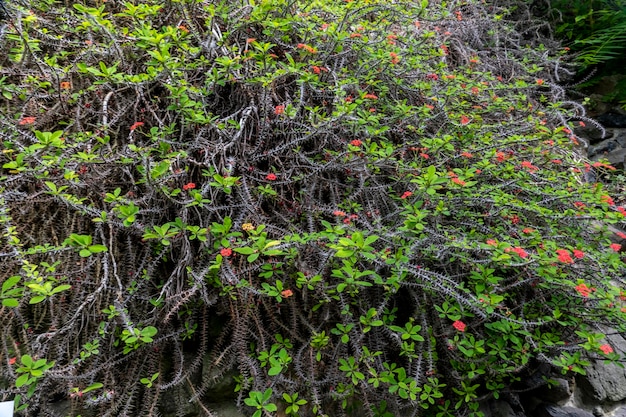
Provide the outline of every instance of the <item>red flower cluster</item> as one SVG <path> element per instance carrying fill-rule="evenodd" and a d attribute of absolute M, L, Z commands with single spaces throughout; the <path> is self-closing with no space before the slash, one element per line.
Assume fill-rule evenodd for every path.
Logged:
<path fill-rule="evenodd" d="M 452 178 L 451 181 L 458 185 L 463 186 L 467 185 L 466 184 L 466 182 L 462 180 L 455 176 L 455 177 Z"/>
<path fill-rule="evenodd" d="M 36 117 L 24 117 L 17 123 L 20 125 L 25 125 L 34 123 L 36 119 Z"/>
<path fill-rule="evenodd" d="M 522 258 L 527 258 L 529 255 L 523 248 L 519 247 L 514 247 L 512 248 L 508 248 L 504 251 L 507 252 L 514 252 L 520 256 Z"/>
<path fill-rule="evenodd" d="M 182 187 L 185 191 L 187 190 L 196 188 L 196 184 L 191 182 L 186 184 Z"/>
<path fill-rule="evenodd" d="M 540 169 L 538 167 L 533 165 L 530 161 L 522 161 L 521 165 L 522 167 L 527 169 L 531 172 L 535 172 L 536 171 Z"/>
<path fill-rule="evenodd" d="M 289 289 L 286 289 L 281 292 L 281 295 L 286 298 L 291 297 L 293 295 L 293 291 Z"/>
<path fill-rule="evenodd" d="M 610 247 L 613 251 L 618 252 L 621 250 L 622 246 L 622 245 L 615 243 L 614 243 L 610 245 Z"/>
<path fill-rule="evenodd" d="M 379 97 L 373 94 L 368 93 L 363 96 L 364 99 L 368 99 L 377 100 L 378 98 Z"/>
<path fill-rule="evenodd" d="M 580 295 L 584 297 L 588 297 L 591 294 L 592 290 L 592 289 L 586 286 L 587 285 L 583 283 L 576 286 L 575 289 Z"/>
<path fill-rule="evenodd" d="M 400 59 L 397 53 L 393 52 L 390 52 L 391 62 L 394 65 L 398 63 L 399 63 Z"/>
<path fill-rule="evenodd" d="M 467 158 L 472 158 L 473 156 L 473 154 L 469 152 L 465 152 L 467 151 L 461 153 L 461 156 Z"/>
<path fill-rule="evenodd" d="M 228 257 L 231 256 L 233 252 L 231 248 L 223 248 L 220 250 L 220 254 L 224 257 Z"/>
<path fill-rule="evenodd" d="M 573 263 L 574 261 L 571 257 L 571 256 L 568 250 L 564 249 L 557 249 L 556 252 L 558 256 L 558 260 L 563 263 Z"/>
<path fill-rule="evenodd" d="M 270 181 L 274 181 L 278 178 L 277 177 L 274 173 L 271 173 L 266 176 L 267 181 L 268 180 Z"/>
<path fill-rule="evenodd" d="M 275 108 L 274 112 L 276 115 L 280 115 L 284 113 L 285 110 L 285 106 L 283 105 L 277 105 Z"/>
<path fill-rule="evenodd" d="M 333 215 L 338 216 L 346 216 L 346 213 L 343 211 L 339 210 L 335 210 L 333 213 Z"/>
<path fill-rule="evenodd" d="M 317 53 L 317 50 L 314 48 L 310 46 L 305 44 L 300 43 L 296 45 L 298 49 L 302 49 L 308 52 L 313 54 Z"/>
<path fill-rule="evenodd" d="M 459 320 L 455 321 L 454 321 L 452 325 L 455 329 L 461 332 L 464 332 L 466 328 L 466 324 Z"/>
<path fill-rule="evenodd" d="M 470 118 L 468 116 L 464 115 L 462 115 L 460 121 L 461 125 L 466 125 L 470 123 Z"/>
<path fill-rule="evenodd" d="M 411 196 L 413 193 L 409 191 L 405 191 L 400 197 L 401 199 L 405 199 Z"/>
<path fill-rule="evenodd" d="M 582 259 L 584 256 L 584 252 L 580 250 L 576 249 L 575 249 L 573 250 L 572 250 L 574 257 L 578 259 Z"/>
<path fill-rule="evenodd" d="M 353 139 L 355 140 L 350 141 L 350 144 L 354 146 L 358 146 L 357 147 L 362 145 L 362 141 L 358 139 Z"/>

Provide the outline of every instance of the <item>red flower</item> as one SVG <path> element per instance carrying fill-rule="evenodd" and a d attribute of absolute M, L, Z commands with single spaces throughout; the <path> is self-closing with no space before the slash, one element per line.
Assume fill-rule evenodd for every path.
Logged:
<path fill-rule="evenodd" d="M 283 105 L 277 105 L 275 108 L 274 112 L 276 115 L 280 115 L 284 113 L 285 110 L 285 106 Z"/>
<path fill-rule="evenodd" d="M 466 184 L 466 182 L 462 180 L 457 177 L 453 177 L 451 181 L 458 185 L 463 186 L 467 185 Z"/>
<path fill-rule="evenodd" d="M 586 124 L 584 122 L 580 121 L 579 122 L 579 126 L 582 127 L 586 127 Z"/>
<path fill-rule="evenodd" d="M 16 357 L 13 357 L 9 359 L 9 365 L 11 365 L 15 364 L 17 359 Z"/>
<path fill-rule="evenodd" d="M 610 245 L 610 247 L 613 251 L 618 252 L 620 251 L 622 246 L 620 244 L 614 243 Z"/>
<path fill-rule="evenodd" d="M 558 260 L 563 263 L 572 263 L 574 262 L 570 255 L 568 250 L 564 249 L 557 249 L 556 252 L 558 256 Z"/>
<path fill-rule="evenodd" d="M 133 131 L 139 127 L 144 125 L 144 122 L 135 122 L 130 128 L 131 131 Z"/>
<path fill-rule="evenodd" d="M 278 178 L 277 177 L 274 173 L 271 173 L 266 176 L 267 181 L 268 180 L 270 181 L 274 181 Z"/>
<path fill-rule="evenodd" d="M 223 248 L 220 250 L 220 254 L 224 257 L 228 257 L 231 256 L 233 251 L 232 250 L 231 248 Z"/>
<path fill-rule="evenodd" d="M 528 234 L 533 233 L 535 230 L 531 228 L 524 228 L 522 231 L 523 233 Z"/>
<path fill-rule="evenodd" d="M 405 199 L 411 196 L 413 193 L 409 191 L 405 191 L 401 196 L 400 198 L 403 199 Z"/>
<path fill-rule="evenodd" d="M 473 157 L 473 154 L 469 152 L 462 152 L 461 155 L 463 157 L 469 158 Z"/>
<path fill-rule="evenodd" d="M 321 72 L 321 70 L 319 66 L 312 66 L 312 71 L 316 74 L 320 74 Z"/>
<path fill-rule="evenodd" d="M 604 344 L 599 347 L 599 348 L 603 353 L 608 355 L 609 354 L 614 352 L 613 348 L 611 346 L 607 344 Z"/>
<path fill-rule="evenodd" d="M 298 49 L 303 49 L 308 52 L 314 54 L 318 52 L 314 48 L 310 46 L 305 44 L 300 43 L 296 45 Z"/>
<path fill-rule="evenodd" d="M 537 171 L 539 168 L 535 166 L 529 161 L 522 161 L 521 165 L 522 167 L 527 169 L 532 172 Z"/>
<path fill-rule="evenodd" d="M 583 209 L 587 206 L 584 203 L 580 202 L 575 202 L 573 203 L 576 208 L 581 209 Z"/>
<path fill-rule="evenodd" d="M 604 202 L 605 202 L 610 206 L 616 205 L 615 204 L 613 200 L 610 196 L 606 195 L 602 195 L 601 197 L 601 201 Z"/>
<path fill-rule="evenodd" d="M 364 99 L 370 99 L 374 100 L 378 99 L 378 96 L 377 96 L 373 94 L 368 93 L 363 96 Z"/>
<path fill-rule="evenodd" d="M 554 159 L 550 161 L 553 162 L 551 163 L 558 165 L 562 164 L 562 160 L 558 159 Z"/>
<path fill-rule="evenodd" d="M 293 295 L 293 291 L 289 289 L 286 289 L 282 291 L 281 294 L 283 297 L 287 298 Z"/>
<path fill-rule="evenodd" d="M 617 211 L 624 216 L 626 216 L 626 209 L 623 207 L 617 207 Z"/>
<path fill-rule="evenodd" d="M 616 235 L 622 239 L 626 239 L 626 234 L 622 232 L 616 232 Z"/>
<path fill-rule="evenodd" d="M 511 248 L 511 251 L 516 253 L 522 258 L 526 258 L 529 256 L 528 254 L 523 248 L 519 247 L 513 247 L 515 248 Z"/>
<path fill-rule="evenodd" d="M 580 250 L 576 249 L 572 250 L 572 251 L 575 258 L 582 259 L 584 256 L 584 252 Z"/>
<path fill-rule="evenodd" d="M 186 184 L 182 187 L 185 191 L 187 190 L 196 188 L 196 184 L 191 182 Z"/>
<path fill-rule="evenodd" d="M 419 154 L 420 156 L 421 157 L 425 159 L 429 159 L 429 155 L 425 153 L 421 153 Z"/>
<path fill-rule="evenodd" d="M 536 81 L 537 85 L 541 85 L 540 86 L 544 84 L 544 80 L 542 79 L 537 79 Z"/>
<path fill-rule="evenodd" d="M 492 239 L 488 239 L 486 242 L 486 244 L 493 246 L 497 246 L 498 245 L 496 240 Z"/>
<path fill-rule="evenodd" d="M 462 116 L 461 117 L 460 122 L 462 125 L 466 125 L 470 123 L 470 118 L 464 115 Z"/>
<path fill-rule="evenodd" d="M 36 117 L 24 117 L 17 123 L 20 125 L 25 125 L 34 123 L 36 121 Z"/>
<path fill-rule="evenodd" d="M 426 78 L 434 81 L 437 81 L 439 78 L 437 74 L 432 73 L 427 75 L 426 74 Z"/>
<path fill-rule="evenodd" d="M 357 139 L 352 140 L 350 143 L 350 144 L 354 146 L 358 146 L 357 147 L 362 145 L 362 141 Z"/>
<path fill-rule="evenodd" d="M 340 210 L 337 210 L 333 212 L 333 215 L 338 216 L 345 216 L 346 214 L 345 212 Z"/>
<path fill-rule="evenodd" d="M 466 324 L 459 320 L 456 321 L 451 325 L 457 330 L 461 332 L 464 332 L 466 328 Z"/>
<path fill-rule="evenodd" d="M 584 297 L 588 297 L 590 294 L 592 290 L 583 283 L 576 286 L 575 289 L 580 295 Z"/>

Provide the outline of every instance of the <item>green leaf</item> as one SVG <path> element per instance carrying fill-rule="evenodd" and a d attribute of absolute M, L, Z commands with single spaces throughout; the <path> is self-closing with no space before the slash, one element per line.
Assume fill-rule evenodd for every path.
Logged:
<path fill-rule="evenodd" d="M 2 300 L 2 305 L 6 307 L 16 307 L 20 304 L 19 303 L 17 299 L 10 298 Z"/>
<path fill-rule="evenodd" d="M 29 374 L 21 374 L 17 379 L 15 384 L 17 388 L 19 388 L 25 385 L 30 377 Z"/>
<path fill-rule="evenodd" d="M 245 255 L 249 255 L 255 252 L 256 251 L 252 248 L 248 247 L 239 247 L 241 248 L 236 248 L 233 250 L 237 253 L 239 253 Z"/>
<path fill-rule="evenodd" d="M 84 258 L 91 256 L 92 252 L 87 249 L 81 249 L 79 252 L 79 256 L 83 257 Z"/>
<path fill-rule="evenodd" d="M 46 298 L 46 296 L 35 296 L 30 299 L 29 304 L 36 304 L 41 302 L 45 300 Z"/>

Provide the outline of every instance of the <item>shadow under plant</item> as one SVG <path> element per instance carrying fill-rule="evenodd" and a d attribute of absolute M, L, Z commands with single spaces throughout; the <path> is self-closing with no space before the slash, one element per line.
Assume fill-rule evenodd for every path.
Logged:
<path fill-rule="evenodd" d="M 542 22 L 529 21 L 522 8 L 509 15 L 507 4 L 402 2 L 271 2 L 235 4 L 191 1 L 59 5 L 59 3 L 7 4 L 11 25 L 0 39 L 1 134 L 0 221 L 2 228 L 0 351 L 3 398 L 17 397 L 20 415 L 156 416 L 168 407 L 173 394 L 187 397 L 199 412 L 211 415 L 207 395 L 220 375 L 235 370 L 235 403 L 256 417 L 277 412 L 289 415 L 343 415 L 355 410 L 371 416 L 442 416 L 479 415 L 479 400 L 504 396 L 541 363 L 565 375 L 583 373 L 590 360 L 621 360 L 603 329 L 624 330 L 622 245 L 611 240 L 626 211 L 614 201 L 612 187 L 586 181 L 586 170 L 610 174 L 614 168 L 606 161 L 589 164 L 573 147 L 581 141 L 572 129 L 586 119 L 582 106 L 566 100 L 560 83 L 570 75 L 564 50 L 541 34 Z M 69 400 L 68 411 L 54 407 Z"/>

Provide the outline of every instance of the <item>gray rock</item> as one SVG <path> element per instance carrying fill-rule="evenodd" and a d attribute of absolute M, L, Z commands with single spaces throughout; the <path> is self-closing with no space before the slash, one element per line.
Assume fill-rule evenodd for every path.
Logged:
<path fill-rule="evenodd" d="M 570 399 L 572 393 L 572 389 L 570 385 L 569 381 L 562 378 L 552 378 L 558 384 L 554 385 L 548 385 L 541 388 L 537 390 L 532 392 L 532 394 L 539 398 L 548 403 L 557 404 L 563 403 Z"/>
<path fill-rule="evenodd" d="M 608 139 L 598 143 L 597 145 L 590 147 L 588 152 L 588 156 L 591 157 L 598 155 L 602 157 L 620 147 L 619 143 L 612 139 Z"/>
<path fill-rule="evenodd" d="M 626 128 L 626 115 L 619 113 L 611 111 L 600 115 L 595 119 L 604 126 L 609 128 L 613 127 L 620 128 Z"/>
<path fill-rule="evenodd" d="M 626 406 L 621 406 L 613 411 L 611 414 L 612 417 L 626 417 Z"/>
<path fill-rule="evenodd" d="M 551 405 L 541 405 L 535 412 L 537 417 L 596 417 L 591 413 L 584 410 L 572 407 L 563 407 Z"/>
<path fill-rule="evenodd" d="M 522 412 L 515 412 L 512 406 L 508 402 L 500 400 L 491 400 L 481 405 L 480 411 L 483 412 L 485 417 L 526 417 Z"/>
<path fill-rule="evenodd" d="M 626 148 L 626 129 L 616 129 L 615 131 L 614 140 L 622 147 Z"/>
<path fill-rule="evenodd" d="M 606 363 L 602 360 L 591 360 L 592 364 L 588 367 L 586 376 L 580 376 L 578 380 L 581 389 L 586 397 L 590 398 L 599 403 L 608 402 L 618 402 L 626 399 L 626 368 L 622 368 L 614 364 Z M 607 339 L 616 352 L 623 355 L 626 350 L 626 340 L 618 334 L 607 336 Z"/>

